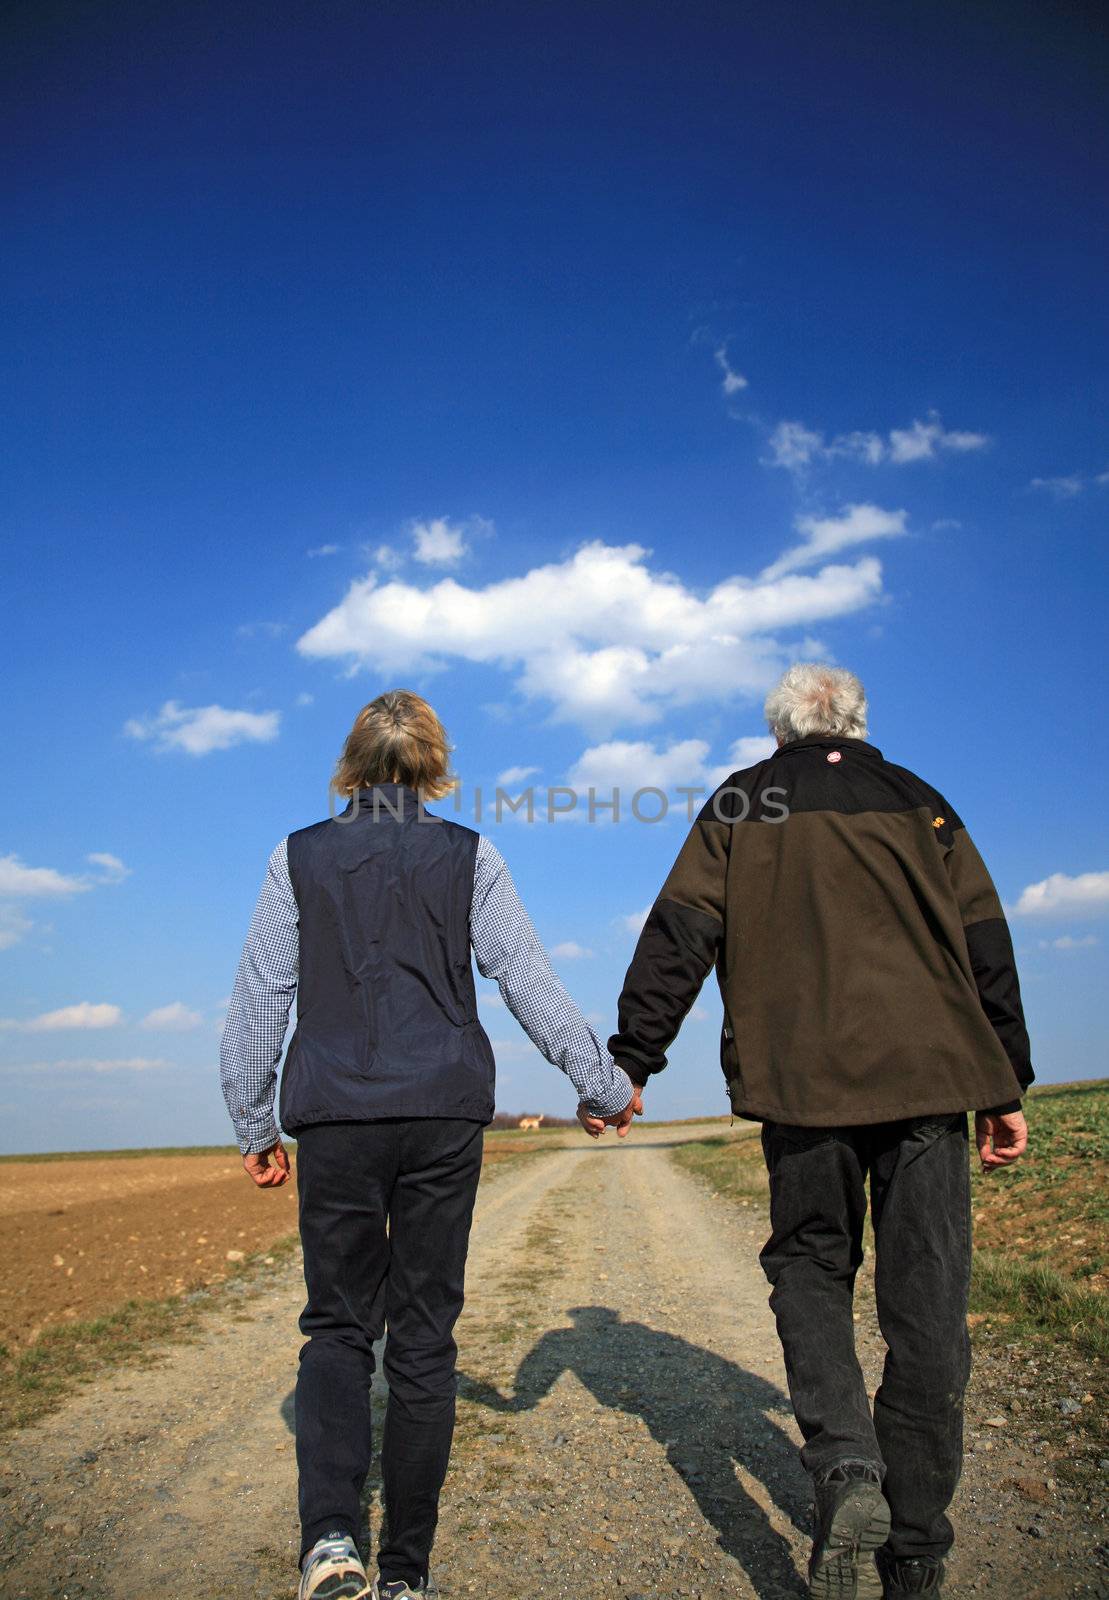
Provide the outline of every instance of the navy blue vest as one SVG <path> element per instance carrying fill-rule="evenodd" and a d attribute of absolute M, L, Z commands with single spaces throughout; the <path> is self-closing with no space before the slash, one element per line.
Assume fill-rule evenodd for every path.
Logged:
<path fill-rule="evenodd" d="M 421 810 L 416 792 L 395 783 L 359 790 L 342 814 L 292 833 L 288 839 L 289 873 L 299 912 L 300 967 L 296 1027 L 286 1055 L 279 1100 L 280 1122 L 287 1133 L 318 1122 L 427 1117 L 491 1119 L 494 1111 L 494 1060 L 490 1043 L 477 1015 L 469 926 L 478 835 L 474 831 Z"/>

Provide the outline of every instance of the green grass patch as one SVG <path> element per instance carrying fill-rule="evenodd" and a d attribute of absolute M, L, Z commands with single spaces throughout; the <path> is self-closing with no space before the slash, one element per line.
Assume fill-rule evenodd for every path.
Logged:
<path fill-rule="evenodd" d="M 1104 1294 L 1089 1289 L 1043 1264 L 1030 1264 L 990 1251 L 975 1250 L 970 1303 L 971 1313 L 995 1320 L 1017 1336 L 1037 1335 L 1066 1340 L 1084 1353 L 1099 1360 L 1109 1356 L 1109 1301 Z"/>
<path fill-rule="evenodd" d="M 678 1166 L 705 1182 L 715 1191 L 730 1199 L 741 1203 L 766 1205 L 768 1200 L 767 1181 L 760 1140 L 754 1130 L 737 1134 L 721 1134 L 690 1141 L 673 1147 L 672 1158 Z"/>

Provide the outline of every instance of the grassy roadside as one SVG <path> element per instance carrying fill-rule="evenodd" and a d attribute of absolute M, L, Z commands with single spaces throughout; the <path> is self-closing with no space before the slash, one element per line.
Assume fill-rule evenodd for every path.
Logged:
<path fill-rule="evenodd" d="M 165 1343 L 188 1343 L 198 1335 L 208 1314 L 244 1303 L 269 1285 L 298 1247 L 297 1236 L 287 1236 L 230 1267 L 227 1281 L 215 1287 L 194 1289 L 180 1296 L 158 1299 L 129 1299 L 110 1312 L 95 1318 L 49 1326 L 31 1346 L 15 1353 L 0 1345 L 0 1433 L 22 1427 L 55 1409 L 76 1388 L 109 1371 L 125 1365 L 151 1365 L 164 1358 Z"/>
<path fill-rule="evenodd" d="M 1070 1343 L 1085 1356 L 1101 1359 L 1109 1353 L 1109 1192 L 1106 1143 L 1109 1132 L 1109 1080 L 1033 1089 L 1026 1107 L 1031 1134 L 1028 1154 L 1013 1170 L 985 1177 L 972 1161 L 972 1203 L 976 1244 L 971 1305 L 971 1326 L 991 1323 L 1021 1337 L 1041 1336 Z M 766 1179 L 759 1139 L 745 1130 L 676 1146 L 673 1157 L 681 1166 L 741 1205 L 766 1207 Z"/>
<path fill-rule="evenodd" d="M 163 1298 L 130 1298 L 97 1317 L 47 1326 L 29 1347 L 15 1351 L 0 1343 L 0 1435 L 33 1422 L 57 1408 L 74 1390 L 110 1371 L 128 1365 L 152 1365 L 166 1358 L 166 1347 L 196 1340 L 212 1312 L 233 1313 L 270 1286 L 296 1253 L 300 1241 L 291 1233 L 227 1266 L 227 1279 L 219 1284 L 193 1287 L 180 1294 Z M 545 1151 L 538 1146 L 525 1147 L 493 1134 L 487 1135 L 483 1171 L 494 1168 L 499 1172 Z M 215 1154 L 210 1146 L 195 1150 L 112 1152 L 108 1155 Z"/>
<path fill-rule="evenodd" d="M 972 1201 L 975 1241 L 969 1323 L 975 1350 L 978 1405 L 984 1415 L 1020 1415 L 1022 1432 L 1077 1495 L 1092 1494 L 1109 1448 L 1105 1419 L 1109 1409 L 1109 1297 L 1106 1293 L 1107 1229 L 1106 1132 L 1109 1127 L 1109 1080 L 1035 1089 L 1026 1104 L 1030 1133 L 1029 1153 L 1013 1170 L 984 1178 L 972 1156 Z M 756 1216 L 769 1208 L 760 1138 L 738 1128 L 732 1134 L 676 1145 L 671 1158 L 703 1182 Z M 859 1311 L 873 1316 L 872 1284 L 867 1273 L 860 1283 Z"/>

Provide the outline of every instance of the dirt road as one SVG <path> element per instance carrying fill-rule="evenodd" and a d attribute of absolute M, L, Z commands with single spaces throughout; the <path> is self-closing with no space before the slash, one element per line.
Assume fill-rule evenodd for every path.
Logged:
<path fill-rule="evenodd" d="M 807 1551 L 807 1482 L 798 1466 L 775 1333 L 756 1256 L 766 1221 L 713 1196 L 671 1163 L 666 1145 L 697 1131 L 643 1128 L 625 1144 L 578 1145 L 493 1171 L 483 1180 L 472 1248 L 467 1308 L 459 1328 L 462 1373 L 457 1444 L 446 1493 L 435 1562 L 445 1596 L 555 1597 L 754 1596 L 769 1600 L 804 1594 L 798 1573 Z M 209 1322 L 198 1344 L 170 1349 L 163 1365 L 108 1377 L 9 1442 L 2 1592 L 9 1600 L 72 1597 L 269 1600 L 295 1592 L 295 1473 L 291 1421 L 302 1285 L 296 1261 Z M 1035 1466 L 1034 1441 L 1007 1430 L 970 1455 L 955 1514 L 962 1537 L 951 1592 L 1025 1597 L 1106 1594 L 1092 1564 L 1098 1536 L 1087 1515 L 1054 1495 L 1036 1508 L 998 1486 Z M 860 1327 L 867 1367 L 874 1370 L 880 1347 L 863 1322 Z M 377 1480 L 372 1474 L 366 1493 L 374 1531 L 378 1528 Z M 971 1434 L 980 1433 L 981 1407 L 971 1392 Z"/>

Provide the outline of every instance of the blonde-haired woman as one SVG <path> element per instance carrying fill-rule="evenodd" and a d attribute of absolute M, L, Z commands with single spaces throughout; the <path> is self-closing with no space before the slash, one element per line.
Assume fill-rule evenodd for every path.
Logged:
<path fill-rule="evenodd" d="M 469 1229 L 482 1157 L 482 1133 L 494 1112 L 494 1059 L 477 1011 L 471 954 L 544 1056 L 571 1078 L 583 1116 L 605 1119 L 624 1133 L 640 1103 L 635 1087 L 599 1041 L 553 973 L 499 853 L 487 838 L 424 809 L 452 789 L 447 734 L 430 704 L 412 692 L 394 689 L 362 708 L 345 743 L 333 781 L 350 800 L 344 812 L 291 834 L 274 848 L 243 952 L 222 1040 L 220 1077 L 247 1171 L 261 1188 L 286 1182 L 290 1167 L 273 1114 L 276 1074 L 294 992 L 299 1013 L 282 1074 L 279 1108 L 282 1127 L 297 1138 L 298 1205 L 308 1299 L 298 1325 L 305 1335 L 296 1388 L 296 1440 L 302 1537 L 299 1600 L 341 1600 L 370 1593 L 378 1600 L 433 1594 L 429 1560 L 454 1426 L 456 1349 L 452 1331 L 461 1308 Z M 385 1524 L 372 1591 L 358 1549 L 361 1490 L 370 1464 L 372 1345 L 389 1324 L 384 1361 L 389 1390 L 382 1458 Z"/>

